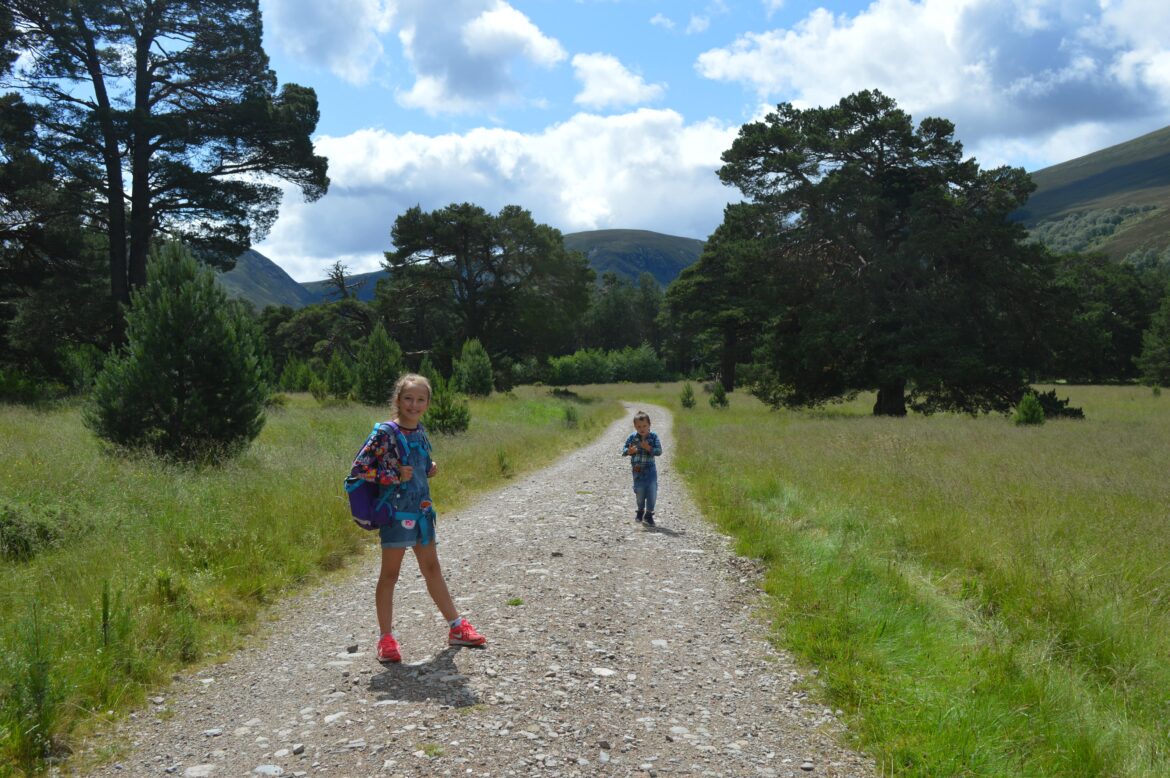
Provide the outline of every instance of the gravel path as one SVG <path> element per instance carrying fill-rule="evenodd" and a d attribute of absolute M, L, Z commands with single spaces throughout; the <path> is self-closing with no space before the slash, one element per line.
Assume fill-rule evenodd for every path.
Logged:
<path fill-rule="evenodd" d="M 658 528 L 650 531 L 634 523 L 628 463 L 617 454 L 634 410 L 596 441 L 540 471 L 511 481 L 463 511 L 439 516 L 440 557 L 458 606 L 490 640 L 486 650 L 447 648 L 445 626 L 409 558 L 396 593 L 396 625 L 405 660 L 385 668 L 373 659 L 376 630 L 372 601 L 378 561 L 372 553 L 354 574 L 289 600 L 263 643 L 176 682 L 104 739 L 132 744 L 121 761 L 104 765 L 93 776 L 245 776 L 252 775 L 406 776 L 653 775 L 734 776 L 873 776 L 873 761 L 838 744 L 842 727 L 831 711 L 812 705 L 800 687 L 803 673 L 788 656 L 771 648 L 753 611 L 759 598 L 752 564 L 731 554 L 726 539 L 709 528 L 673 470 L 671 416 L 662 408 L 647 407 L 665 449 L 659 468 Z"/>

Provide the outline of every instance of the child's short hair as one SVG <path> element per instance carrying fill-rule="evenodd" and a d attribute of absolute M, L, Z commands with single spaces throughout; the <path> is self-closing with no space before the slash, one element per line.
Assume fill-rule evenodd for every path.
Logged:
<path fill-rule="evenodd" d="M 640 421 L 644 421 L 650 424 L 650 416 L 645 412 L 640 410 L 633 416 L 633 422 L 636 423 Z"/>
<path fill-rule="evenodd" d="M 401 376 L 396 382 L 391 395 L 390 404 L 391 413 L 392 417 L 397 416 L 398 410 L 398 401 L 401 391 L 408 385 L 414 384 L 424 386 L 428 394 L 428 400 L 432 397 L 433 391 L 429 380 L 423 375 L 412 373 L 408 373 Z"/>

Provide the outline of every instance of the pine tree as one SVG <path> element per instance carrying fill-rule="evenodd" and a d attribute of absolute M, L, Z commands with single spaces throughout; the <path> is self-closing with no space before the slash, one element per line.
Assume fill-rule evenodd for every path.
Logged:
<path fill-rule="evenodd" d="M 1170 387 L 1170 289 L 1168 289 L 1159 309 L 1151 318 L 1149 327 L 1143 335 L 1141 355 L 1135 360 L 1141 375 L 1141 383 L 1156 387 Z"/>
<path fill-rule="evenodd" d="M 1018 405 L 1014 417 L 1014 422 L 1018 425 L 1036 425 L 1043 424 L 1045 420 L 1044 409 L 1035 393 L 1029 392 L 1023 396 Z"/>
<path fill-rule="evenodd" d="M 238 307 L 231 305 L 209 269 L 201 266 L 179 243 L 169 243 L 152 250 L 146 285 L 132 295 L 132 304 L 127 316 L 127 345 L 109 358 L 97 378 L 83 421 L 99 436 L 119 446 L 148 449 L 159 455 L 185 461 L 203 460 L 239 451 L 258 435 L 264 424 L 264 403 L 270 389 L 263 379 L 257 328 Z"/>
<path fill-rule="evenodd" d="M 359 401 L 368 405 L 383 405 L 388 403 L 396 380 L 404 372 L 401 347 L 389 337 L 383 325 L 379 322 L 358 353 L 358 363 L 356 367 L 356 394 Z"/>
<path fill-rule="evenodd" d="M 470 426 L 471 415 L 466 399 L 456 392 L 449 381 L 445 381 L 440 377 L 434 382 L 431 403 L 427 412 L 425 423 L 428 428 L 438 433 L 451 434 L 466 431 Z"/>
<path fill-rule="evenodd" d="M 457 390 L 472 396 L 487 396 L 491 394 L 493 383 L 493 375 L 490 357 L 478 339 L 471 339 L 464 343 L 461 355 L 453 371 L 453 380 Z"/>
<path fill-rule="evenodd" d="M 688 409 L 695 408 L 696 400 L 693 389 L 690 382 L 685 382 L 680 397 L 680 402 L 683 408 Z"/>
<path fill-rule="evenodd" d="M 353 373 L 346 364 L 339 351 L 334 350 L 325 372 L 324 381 L 330 395 L 335 398 L 340 399 L 348 398 L 353 387 Z"/>
<path fill-rule="evenodd" d="M 724 409 L 728 407 L 729 403 L 726 392 L 721 382 L 716 382 L 714 386 L 713 393 L 709 400 L 711 407 L 717 409 Z"/>

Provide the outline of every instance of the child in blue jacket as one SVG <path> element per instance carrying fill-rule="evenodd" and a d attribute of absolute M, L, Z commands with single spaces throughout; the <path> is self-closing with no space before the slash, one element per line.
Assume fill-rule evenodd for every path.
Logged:
<path fill-rule="evenodd" d="M 633 478 L 633 488 L 636 498 L 637 507 L 635 521 L 643 522 L 650 527 L 655 526 L 654 514 L 657 492 L 657 478 L 655 457 L 662 455 L 661 442 L 656 434 L 650 431 L 651 422 L 647 413 L 638 410 L 633 419 L 634 433 L 630 434 L 623 445 L 622 456 L 630 456 Z"/>

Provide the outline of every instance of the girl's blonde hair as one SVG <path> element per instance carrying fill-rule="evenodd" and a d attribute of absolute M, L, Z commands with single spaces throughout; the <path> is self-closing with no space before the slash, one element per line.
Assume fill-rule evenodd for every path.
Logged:
<path fill-rule="evenodd" d="M 428 396 L 428 401 L 432 398 L 433 392 L 430 382 L 426 377 L 419 374 L 412 373 L 408 373 L 401 376 L 395 384 L 390 401 L 391 418 L 397 417 L 398 413 L 398 401 L 401 391 L 408 385 L 420 385 L 426 388 Z"/>

